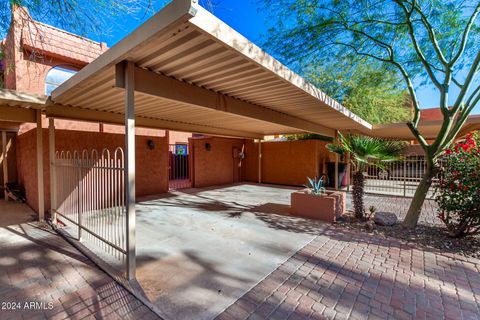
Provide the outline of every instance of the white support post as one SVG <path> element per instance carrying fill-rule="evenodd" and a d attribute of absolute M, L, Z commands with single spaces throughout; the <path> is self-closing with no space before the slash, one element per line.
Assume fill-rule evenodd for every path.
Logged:
<path fill-rule="evenodd" d="M 56 178 L 55 155 L 55 129 L 54 118 L 49 118 L 49 154 L 50 176 L 50 206 L 51 208 L 50 213 L 53 225 L 57 223 L 56 214 L 57 205 L 56 196 L 57 191 L 56 188 Z"/>
<path fill-rule="evenodd" d="M 334 179 L 335 183 L 335 190 L 338 190 L 339 188 L 339 155 L 337 154 L 335 154 L 335 175 Z"/>
<path fill-rule="evenodd" d="M 259 142 L 258 157 L 258 183 L 261 184 L 262 182 L 262 141 L 260 138 Z"/>
<path fill-rule="evenodd" d="M 348 151 L 346 155 L 347 171 L 346 173 L 347 177 L 347 182 L 348 180 L 347 187 L 347 192 L 351 191 L 350 190 L 351 180 L 351 156 L 349 152 Z"/>
<path fill-rule="evenodd" d="M 125 66 L 124 80 L 125 82 L 125 148 L 126 160 L 125 181 L 126 185 L 125 188 L 127 223 L 126 222 L 127 242 L 127 280 L 134 280 L 136 277 L 135 273 L 136 271 L 136 230 L 135 221 L 136 217 L 135 206 L 136 197 L 135 192 L 135 110 L 134 105 L 135 81 L 134 74 L 135 66 L 133 62 L 127 62 Z"/>
<path fill-rule="evenodd" d="M 3 186 L 4 188 L 8 182 L 8 159 L 7 138 L 7 133 L 6 131 L 2 131 L 2 152 L 3 162 L 2 160 L 3 168 Z M 5 201 L 8 201 L 8 194 L 6 189 L 5 187 L 4 193 Z"/>
<path fill-rule="evenodd" d="M 335 190 L 338 190 L 339 188 L 339 154 L 337 153 L 335 153 L 335 167 L 334 184 Z M 338 131 L 336 131 L 335 134 L 335 140 L 338 140 Z"/>
<path fill-rule="evenodd" d="M 44 199 L 44 177 L 43 154 L 43 140 L 42 121 L 42 117 L 41 110 L 37 110 L 36 113 L 37 128 L 36 129 L 37 165 L 37 175 L 38 203 L 38 207 L 39 221 L 44 221 L 45 206 Z"/>

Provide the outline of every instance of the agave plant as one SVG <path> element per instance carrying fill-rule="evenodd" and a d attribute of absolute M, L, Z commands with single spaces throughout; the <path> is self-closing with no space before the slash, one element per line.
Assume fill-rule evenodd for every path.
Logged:
<path fill-rule="evenodd" d="M 307 177 L 308 183 L 308 184 L 304 186 L 306 187 L 310 190 L 311 194 L 316 195 L 321 195 L 325 193 L 326 191 L 325 187 L 323 187 L 324 184 L 323 177 L 319 178 L 316 177 L 314 178 Z"/>
<path fill-rule="evenodd" d="M 348 152 L 350 155 L 350 159 L 353 169 L 352 194 L 353 198 L 354 212 L 356 217 L 363 220 L 365 216 L 365 211 L 363 202 L 364 194 L 364 186 L 365 182 L 363 173 L 367 167 L 372 165 L 384 169 L 386 163 L 400 160 L 402 151 L 406 148 L 406 142 L 390 141 L 377 138 L 349 134 L 345 136 L 339 132 L 339 143 L 327 145 L 327 149 L 332 152 L 342 155 Z"/>

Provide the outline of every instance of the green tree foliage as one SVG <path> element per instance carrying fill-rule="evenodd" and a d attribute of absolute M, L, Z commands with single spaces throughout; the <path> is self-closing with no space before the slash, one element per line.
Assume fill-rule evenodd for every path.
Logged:
<path fill-rule="evenodd" d="M 114 21 L 120 17 L 131 16 L 140 13 L 148 14 L 151 10 L 151 0 L 84 0 L 80 1 L 74 0 L 0 0 L 0 36 L 5 36 L 10 25 L 11 9 L 15 6 L 24 10 L 28 10 L 29 14 L 35 19 L 83 36 L 90 34 L 97 34 L 100 38 L 113 26 L 120 26 L 122 21 Z"/>
<path fill-rule="evenodd" d="M 378 63 L 381 71 L 394 70 L 403 78 L 404 88 L 408 91 L 414 110 L 413 119 L 406 124 L 424 149 L 427 166 L 425 174 L 416 191 L 404 222 L 405 227 L 416 227 L 422 206 L 437 170 L 439 157 L 453 142 L 465 123 L 468 116 L 480 100 L 480 86 L 477 78 L 480 68 L 480 29 L 477 18 L 480 12 L 480 1 L 446 0 L 260 0 L 271 14 L 270 18 L 274 27 L 269 34 L 268 44 L 272 52 L 300 73 L 305 66 L 327 64 L 333 61 L 348 61 L 355 67 L 368 61 Z M 443 122 L 437 136 L 433 142 L 428 142 L 419 127 L 420 115 L 420 106 L 417 96 L 418 87 L 414 85 L 420 78 L 424 83 L 433 85 L 438 90 L 438 101 L 443 117 Z M 458 87 L 458 93 L 453 94 L 452 87 Z M 449 99 L 454 101 L 450 106 Z"/>
<path fill-rule="evenodd" d="M 339 63 L 335 63 L 324 66 L 314 67 L 308 68 L 305 72 L 308 79 L 319 88 L 365 120 L 373 124 L 381 124 L 403 122 L 411 121 L 412 115 L 411 104 L 409 100 L 407 92 L 400 87 L 401 79 L 395 71 L 388 69 L 383 71 L 381 66 L 370 65 L 367 61 L 363 64 L 359 64 L 354 68 L 349 64 L 343 66 Z"/>
<path fill-rule="evenodd" d="M 90 34 L 95 34 L 100 40 L 104 41 L 105 37 L 112 28 L 123 28 L 126 20 L 144 20 L 153 14 L 172 0 L 56 0 L 0 0 L 0 37 L 4 37 L 8 30 L 10 22 L 11 10 L 13 6 L 21 7 L 27 9 L 32 17 L 37 20 L 85 37 Z M 213 11 L 217 4 L 217 0 L 200 0 L 200 4 Z M 124 30 L 126 33 L 132 30 Z"/>

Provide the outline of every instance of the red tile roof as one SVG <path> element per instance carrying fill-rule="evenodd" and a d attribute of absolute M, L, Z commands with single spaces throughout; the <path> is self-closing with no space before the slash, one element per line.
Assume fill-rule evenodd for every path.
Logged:
<path fill-rule="evenodd" d="M 24 26 L 22 32 L 22 46 L 26 49 L 39 51 L 43 53 L 62 57 L 83 64 L 87 64 L 91 62 L 108 49 L 105 43 L 100 43 L 65 31 L 40 22 L 36 21 L 30 19 Z"/>

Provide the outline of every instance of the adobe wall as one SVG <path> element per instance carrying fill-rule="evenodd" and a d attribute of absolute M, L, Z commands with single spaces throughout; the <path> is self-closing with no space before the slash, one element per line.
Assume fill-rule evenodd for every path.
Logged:
<path fill-rule="evenodd" d="M 190 138 L 191 151 L 194 161 L 192 173 L 193 186 L 198 188 L 211 186 L 228 184 L 243 181 L 244 172 L 243 163 L 240 168 L 238 154 L 242 149 L 246 140 L 242 139 L 234 139 L 214 137 L 207 137 L 205 138 Z M 207 143 L 210 146 L 208 151 Z"/>
<path fill-rule="evenodd" d="M 299 140 L 301 141 L 262 142 L 262 183 L 266 183 L 297 186 L 301 186 L 306 184 L 307 177 L 314 177 L 326 172 L 325 162 L 335 160 L 335 156 L 328 151 L 325 146 L 329 143 L 318 140 Z M 249 140 L 246 144 L 245 181 L 258 182 L 258 143 Z"/>
<path fill-rule="evenodd" d="M 137 196 L 142 196 L 163 193 L 168 191 L 168 170 L 167 159 L 168 145 L 165 137 L 158 137 L 140 136 L 136 135 L 136 192 Z M 37 171 L 36 154 L 36 130 L 31 130 L 17 137 L 17 163 L 19 182 L 25 186 L 27 198 L 27 203 L 38 213 Z M 70 151 L 88 149 L 86 150 L 96 149 L 100 151 L 106 146 L 112 153 L 116 147 L 123 147 L 125 138 L 124 135 L 93 132 L 62 130 L 56 130 L 56 150 Z M 47 211 L 50 207 L 50 188 L 48 138 L 48 129 L 43 129 L 44 159 L 45 201 L 45 207 Z M 146 146 L 149 139 L 153 140 L 155 144 L 155 148 L 151 150 Z"/>
<path fill-rule="evenodd" d="M 16 156 L 16 135 L 11 132 L 7 132 L 7 160 L 8 166 L 7 170 L 8 174 L 8 182 L 15 182 L 17 179 L 17 173 L 16 160 L 15 162 Z M 4 179 L 3 166 L 3 162 L 0 161 L 0 186 L 3 186 L 5 184 Z M 0 132 L 0 154 L 2 153 L 3 147 L 2 138 Z M 3 198 L 3 193 L 1 193 L 0 198 Z"/>

